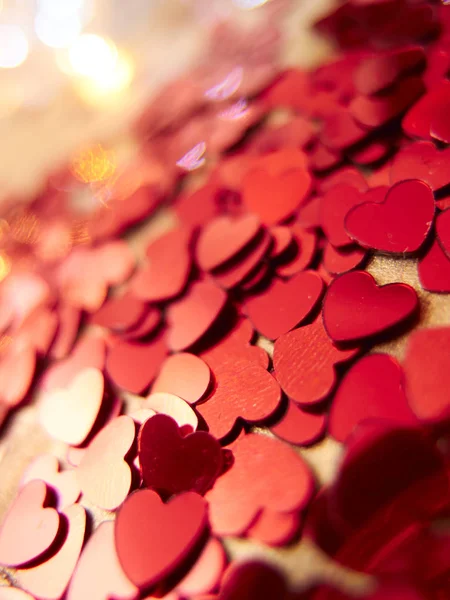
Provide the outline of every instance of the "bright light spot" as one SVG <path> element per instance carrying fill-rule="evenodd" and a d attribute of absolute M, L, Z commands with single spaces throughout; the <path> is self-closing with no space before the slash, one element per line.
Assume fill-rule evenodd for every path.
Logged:
<path fill-rule="evenodd" d="M 247 10 L 253 9 L 262 6 L 268 2 L 270 0 L 233 0 L 233 3 L 239 8 Z"/>
<path fill-rule="evenodd" d="M 85 183 L 101 182 L 111 178 L 114 174 L 116 170 L 116 158 L 114 152 L 106 150 L 99 144 L 91 148 L 82 151 L 76 155 L 72 162 L 71 170 L 74 176 L 79 180 Z"/>
<path fill-rule="evenodd" d="M 103 80 L 109 76 L 114 71 L 117 61 L 117 50 L 114 43 L 94 34 L 82 34 L 69 49 L 69 58 L 72 68 L 77 74 L 96 80 Z"/>
<path fill-rule="evenodd" d="M 242 83 L 243 73 L 243 68 L 239 66 L 231 71 L 222 81 L 205 92 L 205 96 L 210 99 L 220 101 L 228 98 L 236 92 Z"/>
<path fill-rule="evenodd" d="M 249 109 L 247 101 L 244 99 L 239 99 L 236 103 L 220 112 L 219 117 L 225 120 L 237 120 L 243 118 L 248 115 Z"/>
<path fill-rule="evenodd" d="M 91 78 L 80 79 L 77 83 L 77 90 L 82 99 L 87 103 L 94 106 L 114 103 L 129 86 L 134 76 L 134 66 L 130 58 L 124 55 L 120 54 L 113 70 L 99 73 L 95 79 Z"/>
<path fill-rule="evenodd" d="M 83 9 L 85 0 L 38 0 L 39 11 L 47 15 L 52 18 L 62 18 L 73 15 Z"/>
<path fill-rule="evenodd" d="M 206 149 L 206 142 L 200 142 L 184 155 L 181 159 L 176 162 L 176 165 L 188 171 L 192 171 L 199 168 L 205 164 L 206 160 L 204 156 Z"/>
<path fill-rule="evenodd" d="M 54 18 L 40 12 L 36 17 L 35 22 L 35 30 L 38 37 L 43 43 L 50 47 L 57 48 L 66 48 L 75 42 L 82 30 L 82 24 L 78 16 L 73 15 L 68 18 Z"/>
<path fill-rule="evenodd" d="M 0 25 L 0 68 L 15 68 L 22 64 L 27 58 L 29 51 L 29 44 L 24 32 L 20 27 L 13 25 Z"/>
<path fill-rule="evenodd" d="M 0 281 L 4 281 L 3 280 L 9 273 L 11 269 L 11 261 L 9 257 L 5 252 L 1 251 L 0 254 Z"/>

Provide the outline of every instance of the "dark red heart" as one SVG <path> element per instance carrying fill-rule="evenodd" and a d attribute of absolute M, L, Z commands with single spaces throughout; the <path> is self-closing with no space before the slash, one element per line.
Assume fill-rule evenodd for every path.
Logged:
<path fill-rule="evenodd" d="M 208 433 L 203 431 L 195 432 L 183 437 L 177 424 L 172 418 L 166 415 L 159 414 L 147 420 L 141 428 L 138 440 L 138 449 L 140 466 L 144 485 L 158 492 L 161 496 L 165 497 L 188 491 L 192 491 L 203 494 L 211 487 L 222 469 L 223 459 L 221 446 L 215 438 Z"/>
<path fill-rule="evenodd" d="M 389 191 L 383 202 L 367 202 L 354 207 L 348 213 L 345 219 L 345 227 L 351 237 L 363 246 L 390 253 L 412 253 L 418 250 L 424 242 L 432 226 L 435 210 L 435 202 L 431 188 L 425 183 L 419 180 L 412 179 L 394 185 Z"/>
<path fill-rule="evenodd" d="M 420 283 L 424 289 L 433 292 L 450 293 L 450 259 L 442 249 L 438 241 L 435 239 L 425 255 L 418 260 L 418 272 Z"/>
<path fill-rule="evenodd" d="M 394 283 L 379 287 L 372 275 L 363 271 L 352 271 L 338 277 L 331 283 L 325 296 L 323 308 L 323 321 L 328 334 L 334 342 L 348 342 L 373 336 L 387 330 L 404 321 L 416 311 L 419 305 L 418 296 L 414 289 L 407 284 Z"/>
<path fill-rule="evenodd" d="M 163 503 L 158 494 L 151 490 L 140 490 L 130 495 L 118 511 L 115 523 L 115 539 L 117 554 L 121 565 L 128 578 L 138 587 L 144 589 L 155 585 L 173 573 L 183 562 L 189 558 L 199 542 L 207 525 L 207 504 L 202 497 L 193 492 L 187 492 L 177 496 L 167 504 Z"/>
<path fill-rule="evenodd" d="M 424 95 L 412 106 L 403 119 L 402 124 L 403 131 L 411 137 L 418 137 L 425 140 L 430 140 L 431 136 L 430 131 L 433 119 L 436 113 L 440 113 L 447 110 L 450 102 L 450 82 L 444 79 L 440 84 L 434 87 Z"/>
<path fill-rule="evenodd" d="M 351 367 L 342 380 L 334 397 L 330 414 L 329 429 L 331 435 L 338 441 L 345 442 L 356 426 L 365 419 L 378 418 L 405 425 L 414 425 L 416 420 L 408 404 L 404 389 L 404 378 L 402 368 L 395 359 L 386 354 L 371 354 L 362 358 Z"/>
<path fill-rule="evenodd" d="M 415 178 L 423 181 L 428 184 L 433 191 L 436 191 L 450 183 L 450 148 L 439 152 L 432 142 L 421 141 L 409 145 L 399 150 L 393 160 L 390 173 L 390 179 L 392 184 L 409 179 L 413 173 Z"/>
<path fill-rule="evenodd" d="M 439 214 L 436 220 L 436 232 L 438 241 L 446 255 L 450 258 L 450 209 L 448 209 L 443 212 Z"/>

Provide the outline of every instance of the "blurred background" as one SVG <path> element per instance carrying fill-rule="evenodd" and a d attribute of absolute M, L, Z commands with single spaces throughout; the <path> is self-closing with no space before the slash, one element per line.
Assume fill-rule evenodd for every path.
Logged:
<path fill-rule="evenodd" d="M 277 60 L 284 65 L 311 66 L 320 61 L 329 51 L 326 43 L 311 32 L 311 24 L 333 4 L 332 0 L 0 0 L 0 201 L 13 194 L 17 201 L 26 202 L 27 196 L 39 186 L 49 172 L 64 164 L 77 149 L 95 143 L 127 147 L 125 154 L 130 151 L 129 127 L 162 86 L 198 65 L 203 65 L 220 76 L 220 51 L 214 56 L 216 28 L 224 24 L 232 30 L 242 30 L 244 38 L 251 31 L 256 32 L 248 46 L 236 51 L 235 67 L 240 68 L 240 58 L 252 52 L 252 46 L 265 46 L 265 28 L 276 29 L 281 35 Z M 232 53 L 236 43 L 231 39 Z"/>

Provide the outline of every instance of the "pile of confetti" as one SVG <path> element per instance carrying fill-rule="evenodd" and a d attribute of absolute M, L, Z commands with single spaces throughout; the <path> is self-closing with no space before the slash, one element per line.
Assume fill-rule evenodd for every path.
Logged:
<path fill-rule="evenodd" d="M 304 587 L 294 585 L 282 553 L 306 542 L 362 578 L 361 597 L 371 600 L 442 600 L 450 597 L 450 538 L 444 524 L 450 515 L 450 325 L 429 327 L 425 318 L 430 297 L 450 292 L 450 36 L 450 7 L 420 0 L 347 0 L 315 26 L 337 44 L 339 57 L 311 72 L 277 69 L 278 37 L 270 25 L 246 37 L 222 26 L 213 32 L 214 61 L 222 54 L 215 82 L 207 63 L 164 89 L 135 124 L 143 147 L 138 159 L 118 176 L 112 156 L 99 148 L 50 178 L 34 201 L 18 211 L 12 203 L 1 222 L 0 287 L 0 409 L 5 431 L 21 406 L 35 403 L 40 426 L 55 442 L 56 453 L 36 456 L 23 473 L 18 492 L 0 527 L 0 563 L 7 586 L 0 587 L 0 600 L 130 600 L 160 598 L 168 600 L 334 600 L 350 598 L 342 581 L 318 579 Z M 309 461 L 296 449 L 322 443 L 330 437 L 343 446 L 343 456 L 334 479 L 321 486 Z M 382 285 L 367 269 L 383 254 L 417 272 L 417 287 L 398 281 Z M 134 256 L 129 234 L 167 211 L 177 218 L 174 227 L 147 241 L 144 259 Z M 235 560 L 227 542 L 241 537 L 260 547 L 282 547 L 261 557 Z M 73 197 L 86 185 L 104 200 L 86 217 L 73 204 Z M 379 350 L 403 339 L 406 349 L 400 358 Z"/>

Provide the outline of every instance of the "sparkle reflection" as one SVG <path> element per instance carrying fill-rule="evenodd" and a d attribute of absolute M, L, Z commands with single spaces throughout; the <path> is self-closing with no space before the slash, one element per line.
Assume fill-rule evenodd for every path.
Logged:
<path fill-rule="evenodd" d="M 206 97 L 212 100 L 219 101 L 224 100 L 232 96 L 239 88 L 242 82 L 243 76 L 243 68 L 239 66 L 231 71 L 222 81 L 205 92 Z"/>
<path fill-rule="evenodd" d="M 224 120 L 238 120 L 243 118 L 247 116 L 249 112 L 249 107 L 247 101 L 244 99 L 239 99 L 236 103 L 220 112 L 219 117 Z"/>
<path fill-rule="evenodd" d="M 270 0 L 232 0 L 235 6 L 242 9 L 249 10 L 260 7 L 267 3 Z"/>
<path fill-rule="evenodd" d="M 206 149 L 206 142 L 200 142 L 185 154 L 181 159 L 176 162 L 176 165 L 183 169 L 187 171 L 192 171 L 197 169 L 201 167 L 205 164 L 206 160 L 204 156 Z"/>

